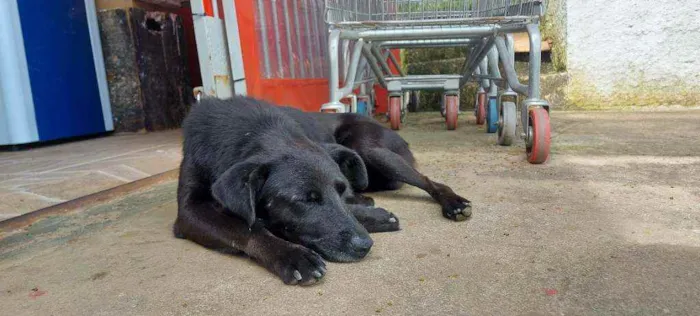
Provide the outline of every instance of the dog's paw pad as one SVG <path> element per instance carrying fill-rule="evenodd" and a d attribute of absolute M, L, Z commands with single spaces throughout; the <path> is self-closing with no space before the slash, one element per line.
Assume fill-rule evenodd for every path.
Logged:
<path fill-rule="evenodd" d="M 326 267 L 320 255 L 309 249 L 300 246 L 289 249 L 282 257 L 275 270 L 285 284 L 292 285 L 311 285 L 317 283 L 326 274 Z"/>
<path fill-rule="evenodd" d="M 377 207 L 370 208 L 371 212 L 367 214 L 362 218 L 361 222 L 369 232 L 389 232 L 396 231 L 400 230 L 398 217 L 385 209 Z"/>
<path fill-rule="evenodd" d="M 463 221 L 468 219 L 472 214 L 472 209 L 470 203 L 458 203 L 462 205 L 453 206 L 443 209 L 443 216 L 454 221 Z"/>
<path fill-rule="evenodd" d="M 442 206 L 442 212 L 444 217 L 454 221 L 463 221 L 468 219 L 472 214 L 472 207 L 470 201 L 453 193 L 444 194 L 439 201 Z"/>

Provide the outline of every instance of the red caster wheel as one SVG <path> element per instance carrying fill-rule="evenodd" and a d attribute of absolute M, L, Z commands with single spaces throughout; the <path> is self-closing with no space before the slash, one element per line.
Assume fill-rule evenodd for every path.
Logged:
<path fill-rule="evenodd" d="M 541 164 L 548 160 L 550 154 L 551 136 L 550 118 L 548 112 L 545 108 L 535 107 L 528 110 L 529 121 L 528 132 L 529 136 L 526 148 L 528 162 L 535 164 Z"/>
<path fill-rule="evenodd" d="M 456 130 L 458 123 L 459 101 L 458 96 L 454 95 L 445 95 L 446 110 L 445 108 L 446 116 L 445 114 L 447 130 Z"/>
<path fill-rule="evenodd" d="M 393 96 L 389 98 L 389 115 L 390 125 L 393 130 L 399 130 L 401 126 L 401 96 Z"/>
<path fill-rule="evenodd" d="M 477 125 L 481 125 L 485 124 L 486 120 L 486 104 L 487 96 L 485 92 L 480 92 L 478 93 L 477 94 L 476 115 L 476 123 Z"/>

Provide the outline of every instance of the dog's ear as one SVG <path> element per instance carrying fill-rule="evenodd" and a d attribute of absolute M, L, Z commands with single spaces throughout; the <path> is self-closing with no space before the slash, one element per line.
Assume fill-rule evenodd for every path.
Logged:
<path fill-rule="evenodd" d="M 362 159 L 356 152 L 341 145 L 335 144 L 322 144 L 325 150 L 338 165 L 345 176 L 355 190 L 364 190 L 368 185 L 368 177 L 366 167 Z"/>
<path fill-rule="evenodd" d="M 214 199 L 224 206 L 228 210 L 242 219 L 251 227 L 256 219 L 255 209 L 259 194 L 269 174 L 269 166 L 263 163 L 254 161 L 246 161 L 234 165 L 221 175 L 213 184 L 211 189 Z"/>

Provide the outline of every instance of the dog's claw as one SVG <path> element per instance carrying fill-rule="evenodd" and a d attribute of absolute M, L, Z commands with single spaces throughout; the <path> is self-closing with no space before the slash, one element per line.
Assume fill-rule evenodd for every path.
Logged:
<path fill-rule="evenodd" d="M 463 221 L 469 218 L 472 214 L 471 205 L 470 201 L 458 195 L 450 188 L 444 184 L 434 183 L 437 188 L 437 192 L 433 197 L 439 202 L 442 207 L 442 213 L 444 217 L 454 221 Z"/>
<path fill-rule="evenodd" d="M 315 284 L 325 275 L 325 264 L 321 256 L 312 250 L 299 245 L 290 244 L 288 249 L 278 250 L 274 253 L 278 256 L 273 265 L 270 269 L 280 276 L 284 283 L 290 285 L 299 285 L 303 286 Z"/>
<path fill-rule="evenodd" d="M 443 215 L 447 218 L 458 222 L 467 220 L 472 214 L 472 210 L 471 203 L 465 199 L 464 201 L 454 202 L 447 202 L 448 206 L 443 209 Z"/>

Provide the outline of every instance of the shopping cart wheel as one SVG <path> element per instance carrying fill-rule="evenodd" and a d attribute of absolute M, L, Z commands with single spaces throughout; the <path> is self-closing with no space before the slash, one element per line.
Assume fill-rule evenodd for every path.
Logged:
<path fill-rule="evenodd" d="M 551 136 L 550 120 L 547 109 L 540 107 L 530 108 L 528 113 L 529 117 L 529 121 L 528 132 L 529 136 L 526 148 L 528 162 L 535 164 L 540 164 L 545 162 L 549 157 L 550 152 Z"/>
<path fill-rule="evenodd" d="M 517 119 L 516 112 L 516 104 L 512 102 L 508 101 L 504 101 L 501 106 L 499 110 L 498 133 L 498 144 L 504 146 L 510 146 L 513 142 L 516 136 L 516 123 Z"/>
<path fill-rule="evenodd" d="M 478 125 L 482 125 L 485 123 L 486 115 L 486 106 L 485 108 L 486 100 L 486 93 L 477 93 L 476 108 L 476 124 Z"/>
<path fill-rule="evenodd" d="M 498 128 L 498 117 L 497 98 L 488 98 L 488 106 L 486 114 L 487 133 L 493 133 L 497 132 Z"/>
<path fill-rule="evenodd" d="M 458 96 L 454 95 L 445 95 L 446 107 L 446 122 L 447 130 L 455 130 L 457 127 L 459 107 L 459 100 Z"/>
<path fill-rule="evenodd" d="M 393 96 L 389 98 L 389 115 L 390 125 L 393 130 L 399 130 L 401 126 L 401 118 L 402 114 L 401 111 L 401 96 Z"/>

